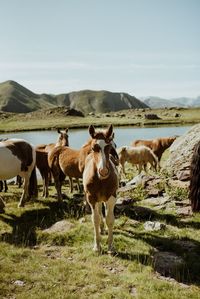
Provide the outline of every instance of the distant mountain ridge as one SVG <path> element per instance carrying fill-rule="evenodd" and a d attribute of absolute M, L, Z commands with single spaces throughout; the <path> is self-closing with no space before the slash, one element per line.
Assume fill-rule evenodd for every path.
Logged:
<path fill-rule="evenodd" d="M 199 96 L 195 98 L 189 98 L 185 97 L 170 99 L 165 99 L 158 97 L 154 96 L 151 96 L 144 98 L 141 100 L 151 108 L 161 108 L 180 107 L 200 107 L 200 96 Z"/>
<path fill-rule="evenodd" d="M 8 112 L 24 113 L 31 112 L 36 110 L 48 108 L 52 108 L 58 106 L 66 106 L 72 109 L 72 108 L 82 112 L 82 113 L 87 114 L 91 112 L 102 113 L 127 109 L 142 108 L 149 108 L 146 104 L 135 97 L 130 95 L 127 93 L 123 93 L 111 92 L 102 90 L 102 91 L 85 90 L 74 92 L 66 93 L 58 95 L 42 94 L 38 94 L 34 93 L 28 89 L 16 82 L 11 80 L 1 83 L 0 84 L 0 110 Z"/>

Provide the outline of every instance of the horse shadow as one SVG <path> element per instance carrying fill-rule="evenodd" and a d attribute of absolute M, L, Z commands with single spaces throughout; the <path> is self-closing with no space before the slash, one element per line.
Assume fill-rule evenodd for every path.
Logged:
<path fill-rule="evenodd" d="M 0 235 L 0 240 L 16 246 L 29 246 L 31 247 L 37 245 L 37 236 L 36 229 L 47 229 L 55 223 L 68 217 L 80 218 L 85 212 L 85 206 L 82 204 L 78 204 L 72 200 L 64 200 L 61 204 L 56 201 L 51 201 L 46 199 L 45 201 L 41 200 L 36 200 L 44 206 L 42 208 L 34 210 L 26 210 L 19 216 L 14 215 L 16 214 L 8 213 L 0 214 L 0 219 L 11 227 L 12 232 L 5 232 Z"/>

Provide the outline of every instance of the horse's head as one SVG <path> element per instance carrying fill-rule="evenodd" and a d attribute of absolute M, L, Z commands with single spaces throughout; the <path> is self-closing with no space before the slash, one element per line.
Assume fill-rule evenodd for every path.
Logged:
<path fill-rule="evenodd" d="M 64 130 L 57 129 L 57 131 L 59 134 L 59 135 L 56 145 L 63 146 L 69 146 L 68 135 L 68 128 L 67 128 Z"/>
<path fill-rule="evenodd" d="M 89 132 L 92 138 L 91 147 L 91 152 L 93 153 L 93 157 L 96 164 L 98 176 L 101 179 L 105 179 L 109 176 L 110 170 L 109 172 L 110 164 L 110 153 L 111 155 L 114 148 L 113 136 L 114 137 L 112 124 L 105 130 L 99 130 L 97 132 L 92 124 L 89 128 Z"/>

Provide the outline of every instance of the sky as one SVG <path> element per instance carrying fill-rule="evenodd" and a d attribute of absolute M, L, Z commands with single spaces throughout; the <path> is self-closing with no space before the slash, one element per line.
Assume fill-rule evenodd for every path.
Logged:
<path fill-rule="evenodd" d="M 59 94 L 86 89 L 97 90 L 108 90 L 114 92 L 126 92 L 138 98 L 152 96 L 168 98 L 187 97 L 195 97 L 200 95 L 200 0 L 0 0 L 0 81 L 13 80 L 36 93 L 42 93 Z"/>

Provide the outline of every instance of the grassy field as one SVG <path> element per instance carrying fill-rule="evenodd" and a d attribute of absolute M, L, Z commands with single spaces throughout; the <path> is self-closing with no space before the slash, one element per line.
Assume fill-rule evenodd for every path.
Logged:
<path fill-rule="evenodd" d="M 16 208 L 22 191 L 17 186 L 9 185 L 8 193 L 0 193 L 6 204 L 5 212 L 0 214 L 0 299 L 62 299 L 72 298 L 82 299 L 86 298 L 119 299 L 133 298 L 146 299 L 173 299 L 200 298 L 200 215 L 181 214 L 177 212 L 177 206 L 184 207 L 188 205 L 188 197 L 187 190 L 176 187 L 170 188 L 163 177 L 163 182 L 157 187 L 163 189 L 170 199 L 169 203 L 161 208 L 146 202 L 147 192 L 142 186 L 138 186 L 133 192 L 118 192 L 118 198 L 127 198 L 131 203 L 121 210 L 116 208 L 115 212 L 116 218 L 114 229 L 115 254 L 107 255 L 106 235 L 102 236 L 103 253 L 99 255 L 92 251 L 93 241 L 93 228 L 90 215 L 85 209 L 83 202 L 83 196 L 70 195 L 68 185 L 63 186 L 63 192 L 68 195 L 60 207 L 55 198 L 55 188 L 51 185 L 49 198 L 43 200 L 41 182 L 39 182 L 39 196 L 37 200 L 28 202 L 24 208 Z M 82 117 L 64 116 L 61 108 L 17 115 L 1 113 L 0 132 L 48 129 L 60 127 L 86 127 L 90 124 L 101 126 L 106 124 L 144 126 L 169 124 L 191 124 L 199 122 L 200 109 L 186 109 L 136 110 Z M 158 267 L 156 257 L 161 253 L 170 253 L 183 261 L 180 265 L 176 263 L 169 273 Z M 145 231 L 144 224 L 149 221 L 160 221 L 164 228 L 157 231 Z M 152 113 L 159 115 L 160 120 L 145 120 L 145 114 Z M 131 179 L 135 174 L 132 169 L 128 168 L 127 179 Z M 64 221 L 59 228 L 53 230 L 51 226 L 60 221 Z M 166 151 L 163 160 L 168 156 Z"/>
<path fill-rule="evenodd" d="M 146 196 L 145 190 L 140 186 L 134 191 L 126 193 L 119 193 L 118 197 L 128 197 L 132 199 L 131 206 L 123 211 L 115 210 L 116 218 L 114 230 L 115 255 L 107 255 L 106 235 L 102 236 L 103 253 L 99 255 L 92 251 L 93 241 L 93 229 L 89 213 L 84 212 L 83 197 L 78 197 L 69 195 L 69 188 L 66 183 L 62 191 L 69 196 L 64 201 L 63 206 L 59 206 L 54 196 L 55 192 L 54 186 L 50 186 L 50 195 L 48 199 L 43 199 L 40 195 L 37 201 L 28 202 L 25 208 L 17 208 L 21 191 L 15 185 L 9 185 L 9 192 L 1 194 L 6 202 L 5 213 L 0 214 L 0 298 L 20 299 L 79 298 L 142 298 L 155 299 L 200 298 L 200 261 L 199 257 L 200 243 L 200 215 L 178 215 L 174 208 L 174 199 L 179 197 L 180 207 L 187 199 L 187 191 L 174 188 L 173 191 L 165 188 L 171 199 L 169 206 L 164 209 L 157 209 L 153 205 L 146 206 L 143 202 Z M 161 252 L 169 252 L 182 258 L 184 262 L 180 267 L 176 266 L 169 275 L 164 275 L 161 270 L 157 269 L 155 255 Z M 166 228 L 158 231 L 146 231 L 143 224 L 148 220 L 161 222 Z M 49 230 L 49 228 L 58 221 L 65 221 L 59 230 Z M 133 176 L 133 171 L 128 169 L 127 178 Z M 41 185 L 39 181 L 39 194 L 41 195 Z"/>
<path fill-rule="evenodd" d="M 200 108 L 183 109 L 183 108 L 175 109 L 156 109 L 152 110 L 146 109 L 133 109 L 117 112 L 93 115 L 88 115 L 84 117 L 77 117 L 65 115 L 65 109 L 61 107 L 59 108 L 49 109 L 23 114 L 1 113 L 0 132 L 20 131 L 29 130 L 39 130 L 61 128 L 67 128 L 87 127 L 91 124 L 99 126 L 104 126 L 111 123 L 117 126 L 129 125 L 138 126 L 157 126 L 174 124 L 179 125 L 200 123 Z M 160 119 L 150 120 L 145 118 L 145 114 L 156 114 Z"/>

